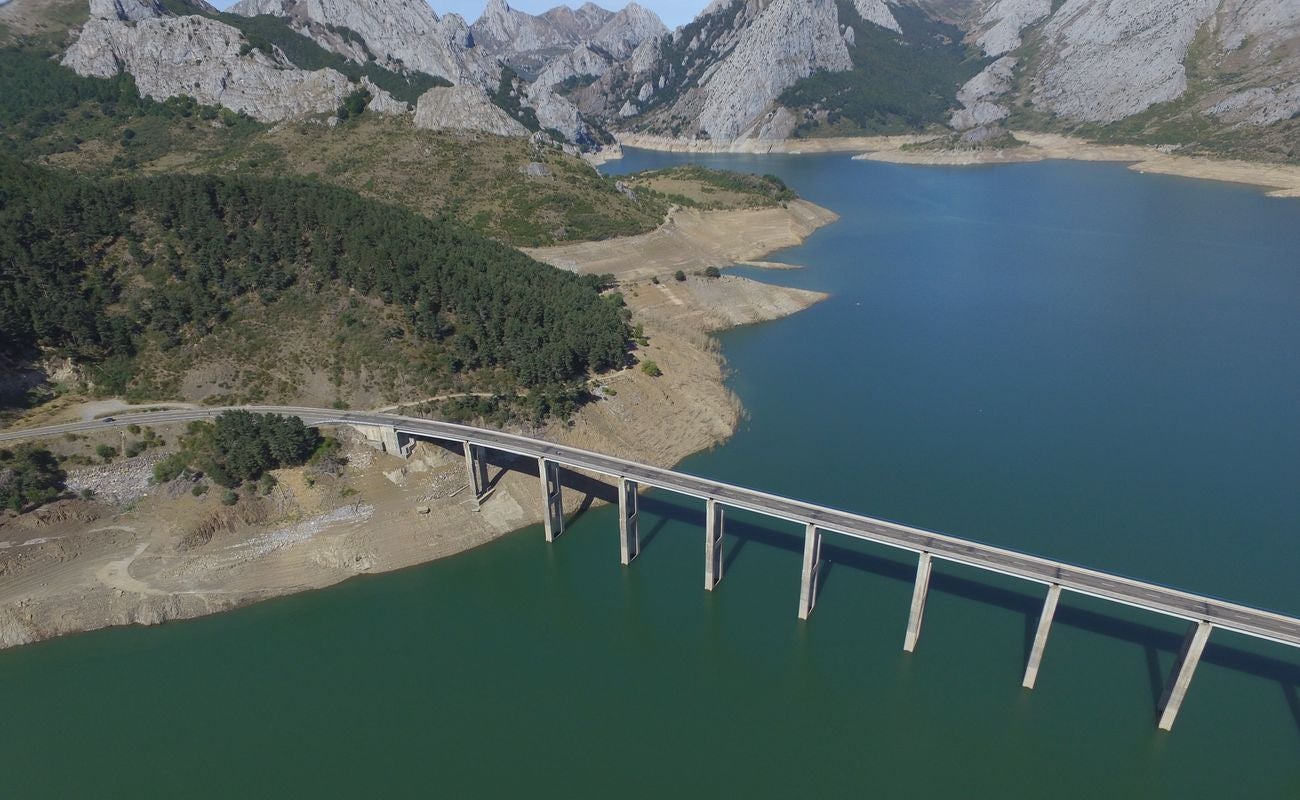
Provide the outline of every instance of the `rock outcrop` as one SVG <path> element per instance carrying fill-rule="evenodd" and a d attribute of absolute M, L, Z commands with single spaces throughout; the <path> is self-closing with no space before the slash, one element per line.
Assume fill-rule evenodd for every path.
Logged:
<path fill-rule="evenodd" d="M 610 18 L 585 40 L 609 53 L 615 60 L 624 60 L 630 57 L 641 43 L 668 34 L 668 29 L 657 15 L 634 2 L 630 2 L 625 7 Z"/>
<path fill-rule="evenodd" d="M 615 75 L 600 86 L 609 95 L 622 95 L 625 102 L 606 110 L 626 119 L 648 114 L 646 124 L 671 130 L 674 134 L 725 142 L 773 130 L 769 125 L 777 97 L 790 86 L 820 70 L 841 71 L 854 67 L 835 0 L 715 0 L 694 22 L 667 35 L 652 36 L 637 46 Z M 897 31 L 898 25 L 884 0 L 855 0 L 854 8 L 868 20 Z"/>
<path fill-rule="evenodd" d="M 449 14 L 439 19 L 425 0 L 241 0 L 230 11 L 247 16 L 265 14 L 292 19 L 299 31 L 325 47 L 355 60 L 364 60 L 368 53 L 393 69 L 410 69 L 445 78 L 454 83 L 470 81 L 485 85 L 492 85 L 499 73 L 490 55 L 474 48 L 470 28 L 459 15 Z M 363 39 L 363 52 L 357 53 L 354 38 L 337 34 L 343 28 Z"/>
<path fill-rule="evenodd" d="M 1050 18 L 1043 30 L 1042 57 L 1038 70 L 1040 85 L 1033 95 L 1035 104 L 1069 120 L 1113 122 L 1144 111 L 1151 106 L 1181 97 L 1188 84 L 1183 61 L 1198 30 L 1217 10 L 1218 0 L 1071 0 Z"/>
<path fill-rule="evenodd" d="M 1071 121 L 1111 123 L 1188 96 L 1188 63 L 1194 60 L 1203 80 L 1195 89 L 1191 112 L 1239 125 L 1264 126 L 1292 117 L 1300 108 L 1293 89 L 1300 81 L 1300 4 L 1292 0 L 1065 0 L 987 0 L 970 37 L 989 57 L 1018 52 L 1030 30 L 1039 40 L 1024 51 L 1025 95 L 1037 107 Z M 996 102 L 1000 94 L 1012 92 L 1014 84 L 990 73 L 968 84 L 961 98 L 965 108 L 953 116 L 954 126 L 971 127 L 991 121 L 1005 103 Z M 1194 53 L 1192 43 L 1206 30 L 1213 32 Z"/>
<path fill-rule="evenodd" d="M 962 131 L 989 125 L 1006 118 L 1010 112 L 1006 106 L 994 102 L 1011 89 L 1014 71 L 1018 60 L 1011 57 L 1002 57 L 987 67 L 964 85 L 956 95 L 963 108 L 953 113 L 950 124 L 954 129 Z"/>
<path fill-rule="evenodd" d="M 576 10 L 561 6 L 536 16 L 514 9 L 504 0 L 489 0 L 482 15 L 471 28 L 474 40 L 480 47 L 526 72 L 539 73 L 554 61 L 577 47 L 591 47 L 603 51 L 610 60 L 625 60 L 644 40 L 667 33 L 667 29 L 654 13 L 633 2 L 616 13 L 587 2 Z"/>
<path fill-rule="evenodd" d="M 414 115 L 414 124 L 418 128 L 486 133 L 501 136 L 528 136 L 528 130 L 499 107 L 493 105 L 482 89 L 468 84 L 451 87 L 431 89 L 419 98 Z"/>
<path fill-rule="evenodd" d="M 1022 43 L 1022 30 L 1046 18 L 1052 11 L 1052 0 L 994 0 L 986 9 L 979 20 L 979 33 L 975 40 L 984 53 L 990 56 L 999 56 L 1019 48 Z"/>
<path fill-rule="evenodd" d="M 308 71 L 299 70 L 282 58 L 273 58 L 256 49 L 250 49 L 239 30 L 213 19 L 195 15 L 179 17 L 153 17 L 130 22 L 118 19 L 91 18 L 83 27 L 79 37 L 64 56 L 63 63 L 81 75 L 111 77 L 123 71 L 133 75 L 141 94 L 160 100 L 186 94 L 205 104 L 218 105 L 265 122 L 334 110 L 355 87 L 344 75 L 331 69 Z"/>

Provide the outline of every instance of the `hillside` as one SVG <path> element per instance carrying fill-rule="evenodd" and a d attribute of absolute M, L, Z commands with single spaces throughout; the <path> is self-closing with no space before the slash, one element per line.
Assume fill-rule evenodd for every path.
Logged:
<path fill-rule="evenodd" d="M 589 373 L 623 365 L 628 331 L 619 305 L 600 295 L 598 281 L 554 269 L 448 222 L 440 222 L 319 184 L 287 179 L 168 176 L 122 181 L 88 181 L 4 159 L 0 176 L 0 342 L 9 359 L 65 357 L 80 367 L 96 391 L 144 399 L 183 396 L 211 401 L 289 399 L 332 390 L 338 402 L 359 394 L 379 398 L 475 390 L 515 393 L 530 389 L 545 407 L 547 397 L 568 397 Z"/>
<path fill-rule="evenodd" d="M 310 119 L 274 127 L 182 97 L 159 103 L 140 96 L 130 75 L 120 74 L 110 79 L 80 77 L 50 60 L 48 48 L 0 48 L 0 96 L 7 98 L 0 110 L 0 151 L 103 177 L 148 173 L 236 171 L 270 175 L 308 175 L 384 200 L 410 206 L 430 216 L 446 216 L 506 243 L 527 246 L 638 233 L 652 229 L 661 221 L 668 206 L 649 197 L 641 201 L 618 191 L 613 181 L 602 178 L 582 160 L 542 141 L 468 133 L 421 130 L 407 120 L 365 112 L 332 127 Z"/>

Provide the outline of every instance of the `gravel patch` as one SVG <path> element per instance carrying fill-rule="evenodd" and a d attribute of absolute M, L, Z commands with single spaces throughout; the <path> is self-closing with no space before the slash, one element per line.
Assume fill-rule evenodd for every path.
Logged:
<path fill-rule="evenodd" d="M 79 469 L 69 473 L 66 484 L 68 490 L 78 494 L 87 489 L 91 490 L 97 499 L 123 504 L 148 495 L 159 487 L 151 484 L 154 466 L 167 454 L 154 450 L 134 458 L 119 461 L 109 464 Z"/>
<path fill-rule="evenodd" d="M 309 540 L 322 531 L 335 524 L 347 522 L 359 522 L 367 519 L 375 512 L 372 505 L 357 505 L 339 508 L 296 524 L 279 528 L 227 548 L 240 551 L 240 556 L 260 557 L 286 546 Z"/>

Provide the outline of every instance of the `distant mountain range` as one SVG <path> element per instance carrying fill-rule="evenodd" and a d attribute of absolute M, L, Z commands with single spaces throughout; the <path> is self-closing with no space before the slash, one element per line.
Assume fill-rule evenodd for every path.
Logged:
<path fill-rule="evenodd" d="M 633 3 L 615 13 L 590 3 L 533 16 L 492 0 L 472 26 L 456 14 L 438 15 L 422 0 L 243 0 L 225 14 L 198 0 L 90 0 L 90 13 L 62 60 L 83 76 L 130 71 L 144 93 L 159 98 L 184 94 L 268 121 L 329 111 L 360 87 L 379 114 L 413 113 L 417 126 L 464 128 L 508 135 L 547 135 L 589 150 L 625 131 L 726 144 L 747 140 L 1007 126 L 1079 132 L 1087 136 L 1173 144 L 1258 142 L 1257 155 L 1292 160 L 1300 128 L 1300 3 L 1295 0 L 716 0 L 692 22 L 670 33 L 653 13 Z M 12 0 L 11 7 L 50 0 Z M 328 65 L 317 50 L 339 60 Z"/>

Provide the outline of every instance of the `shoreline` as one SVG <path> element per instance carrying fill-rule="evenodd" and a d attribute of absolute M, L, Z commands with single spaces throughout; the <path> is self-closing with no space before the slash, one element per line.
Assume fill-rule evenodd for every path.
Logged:
<path fill-rule="evenodd" d="M 883 143 L 866 150 L 853 159 L 897 164 L 966 166 L 1040 162 L 1046 160 L 1127 163 L 1133 171 L 1241 184 L 1261 188 L 1270 197 L 1300 197 L 1300 166 L 1181 155 L 1155 146 L 1099 144 L 1060 134 L 1011 131 L 1024 145 L 1006 150 L 938 151 L 905 150 Z"/>
<path fill-rule="evenodd" d="M 93 485 L 93 499 L 69 498 L 16 517 L 0 511 L 0 650 L 117 625 L 148 625 L 203 616 L 338 583 L 352 577 L 414 567 L 470 550 L 541 522 L 536 473 L 502 453 L 490 457 L 493 488 L 480 505 L 467 496 L 463 455 L 433 443 L 421 442 L 407 459 L 374 451 L 346 428 L 348 465 L 337 475 L 317 475 L 302 468 L 275 471 L 278 483 L 267 496 L 250 495 L 228 508 L 217 503 L 214 491 L 193 495 L 186 480 L 151 486 L 152 465 L 166 450 L 69 472 L 69 485 Z M 697 274 L 656 284 L 634 270 L 625 270 L 618 279 L 635 324 L 642 325 L 646 339 L 635 351 L 638 360 L 654 360 L 663 373 L 653 378 L 635 365 L 593 378 L 593 392 L 602 398 L 583 407 L 568 424 L 555 421 L 541 430 L 516 425 L 511 428 L 575 446 L 671 468 L 692 453 L 708 450 L 732 437 L 744 413 L 739 400 L 725 385 L 725 363 L 712 332 L 792 315 L 826 298 L 824 294 L 772 285 L 729 274 L 712 280 Z M 739 240 L 750 261 L 796 243 L 839 217 L 808 202 L 796 201 L 785 208 L 691 214 L 694 230 L 722 234 L 715 246 L 725 251 Z M 578 472 L 567 472 L 564 497 L 566 513 L 616 498 L 616 488 Z M 82 441 L 47 440 L 55 451 L 90 452 L 101 441 L 91 436 Z M 625 241 L 595 242 L 586 269 L 597 269 L 602 250 L 627 251 Z M 66 402 L 35 413 L 80 416 L 85 408 Z M 651 269 L 670 276 L 679 266 L 651 258 Z M 775 236 L 753 236 L 754 226 L 765 229 L 783 220 Z M 158 426 L 168 442 L 181 432 Z M 118 445 L 116 432 L 101 442 Z"/>
<path fill-rule="evenodd" d="M 925 135 L 909 134 L 885 136 L 835 137 L 800 139 L 766 140 L 744 139 L 721 144 L 705 141 L 684 141 L 668 137 L 631 133 L 615 134 L 619 151 L 604 158 L 602 162 L 621 158 L 623 147 L 678 153 L 728 153 L 764 155 L 771 154 L 804 154 L 858 152 L 875 148 L 897 148 L 907 144 L 922 142 L 934 137 Z"/>
<path fill-rule="evenodd" d="M 687 141 L 642 134 L 618 134 L 619 151 L 604 158 L 602 162 L 622 157 L 621 147 L 681 153 L 806 154 L 856 152 L 854 159 L 908 165 L 972 166 L 1039 162 L 1046 160 L 1067 160 L 1127 163 L 1133 171 L 1241 184 L 1260 188 L 1272 197 L 1300 197 L 1300 165 L 1235 160 L 1178 154 L 1154 145 L 1103 144 L 1061 134 L 1011 131 L 1025 146 L 1003 150 L 963 150 L 929 151 L 903 150 L 903 145 L 918 144 L 935 139 L 933 135 L 830 137 L 825 139 L 745 140 L 723 144 Z"/>

